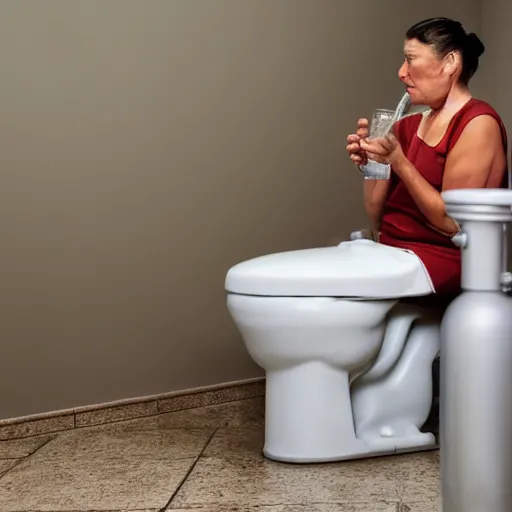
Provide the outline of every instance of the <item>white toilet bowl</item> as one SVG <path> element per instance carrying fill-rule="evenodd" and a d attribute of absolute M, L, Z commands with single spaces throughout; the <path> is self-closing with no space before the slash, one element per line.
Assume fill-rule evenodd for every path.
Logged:
<path fill-rule="evenodd" d="M 331 247 L 294 251 L 264 256 L 238 264 L 228 271 L 226 282 L 228 308 L 252 357 L 266 372 L 265 456 L 275 460 L 300 463 L 332 461 L 419 449 L 435 445 L 434 436 L 418 431 L 427 418 L 431 401 L 431 364 L 439 349 L 439 319 L 426 318 L 427 313 L 416 307 L 399 304 L 399 298 L 432 294 L 432 284 L 420 260 L 414 254 L 366 240 L 356 240 Z"/>

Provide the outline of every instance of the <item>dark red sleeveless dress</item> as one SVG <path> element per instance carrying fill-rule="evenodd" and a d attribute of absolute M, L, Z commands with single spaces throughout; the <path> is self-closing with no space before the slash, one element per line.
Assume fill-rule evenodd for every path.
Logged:
<path fill-rule="evenodd" d="M 441 234 L 431 227 L 411 196 L 404 184 L 396 174 L 392 172 L 389 195 L 384 210 L 381 226 L 380 243 L 413 251 L 422 261 L 428 271 L 437 294 L 449 297 L 457 295 L 460 291 L 461 269 L 461 250 L 452 243 L 450 237 Z M 422 117 L 421 113 L 405 117 L 397 123 L 395 132 L 407 158 L 430 184 L 441 193 L 445 161 L 448 153 L 454 146 L 468 122 L 480 115 L 490 115 L 500 123 L 505 151 L 507 146 L 507 134 L 502 120 L 493 108 L 485 102 L 472 98 L 452 119 L 442 140 L 434 147 L 428 145 L 418 137 L 417 132 Z M 506 174 L 502 186 L 508 188 L 508 178 Z"/>

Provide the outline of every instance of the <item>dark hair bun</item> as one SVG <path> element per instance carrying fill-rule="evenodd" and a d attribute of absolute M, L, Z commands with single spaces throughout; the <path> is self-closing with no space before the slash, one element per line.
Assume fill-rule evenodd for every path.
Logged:
<path fill-rule="evenodd" d="M 475 33 L 469 33 L 467 36 L 467 47 L 469 51 L 473 55 L 478 58 L 483 54 L 485 50 L 485 46 L 479 38 Z"/>

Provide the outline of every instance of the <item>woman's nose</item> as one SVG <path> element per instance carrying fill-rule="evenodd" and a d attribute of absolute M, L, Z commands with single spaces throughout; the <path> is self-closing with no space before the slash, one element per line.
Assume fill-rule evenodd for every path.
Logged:
<path fill-rule="evenodd" d="M 398 71 L 398 76 L 400 80 L 404 81 L 408 74 L 408 66 L 406 61 L 404 61 Z"/>

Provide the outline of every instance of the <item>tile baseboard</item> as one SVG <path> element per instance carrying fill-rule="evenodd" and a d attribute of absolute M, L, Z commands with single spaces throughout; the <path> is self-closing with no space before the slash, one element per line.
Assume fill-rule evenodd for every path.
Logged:
<path fill-rule="evenodd" d="M 265 378 L 260 378 L 253 379 L 217 385 L 117 401 L 101 404 L 15 418 L 0 420 L 0 441 L 34 436 L 93 426 L 190 409 L 208 406 L 219 405 L 225 403 L 264 396 L 265 392 Z"/>

